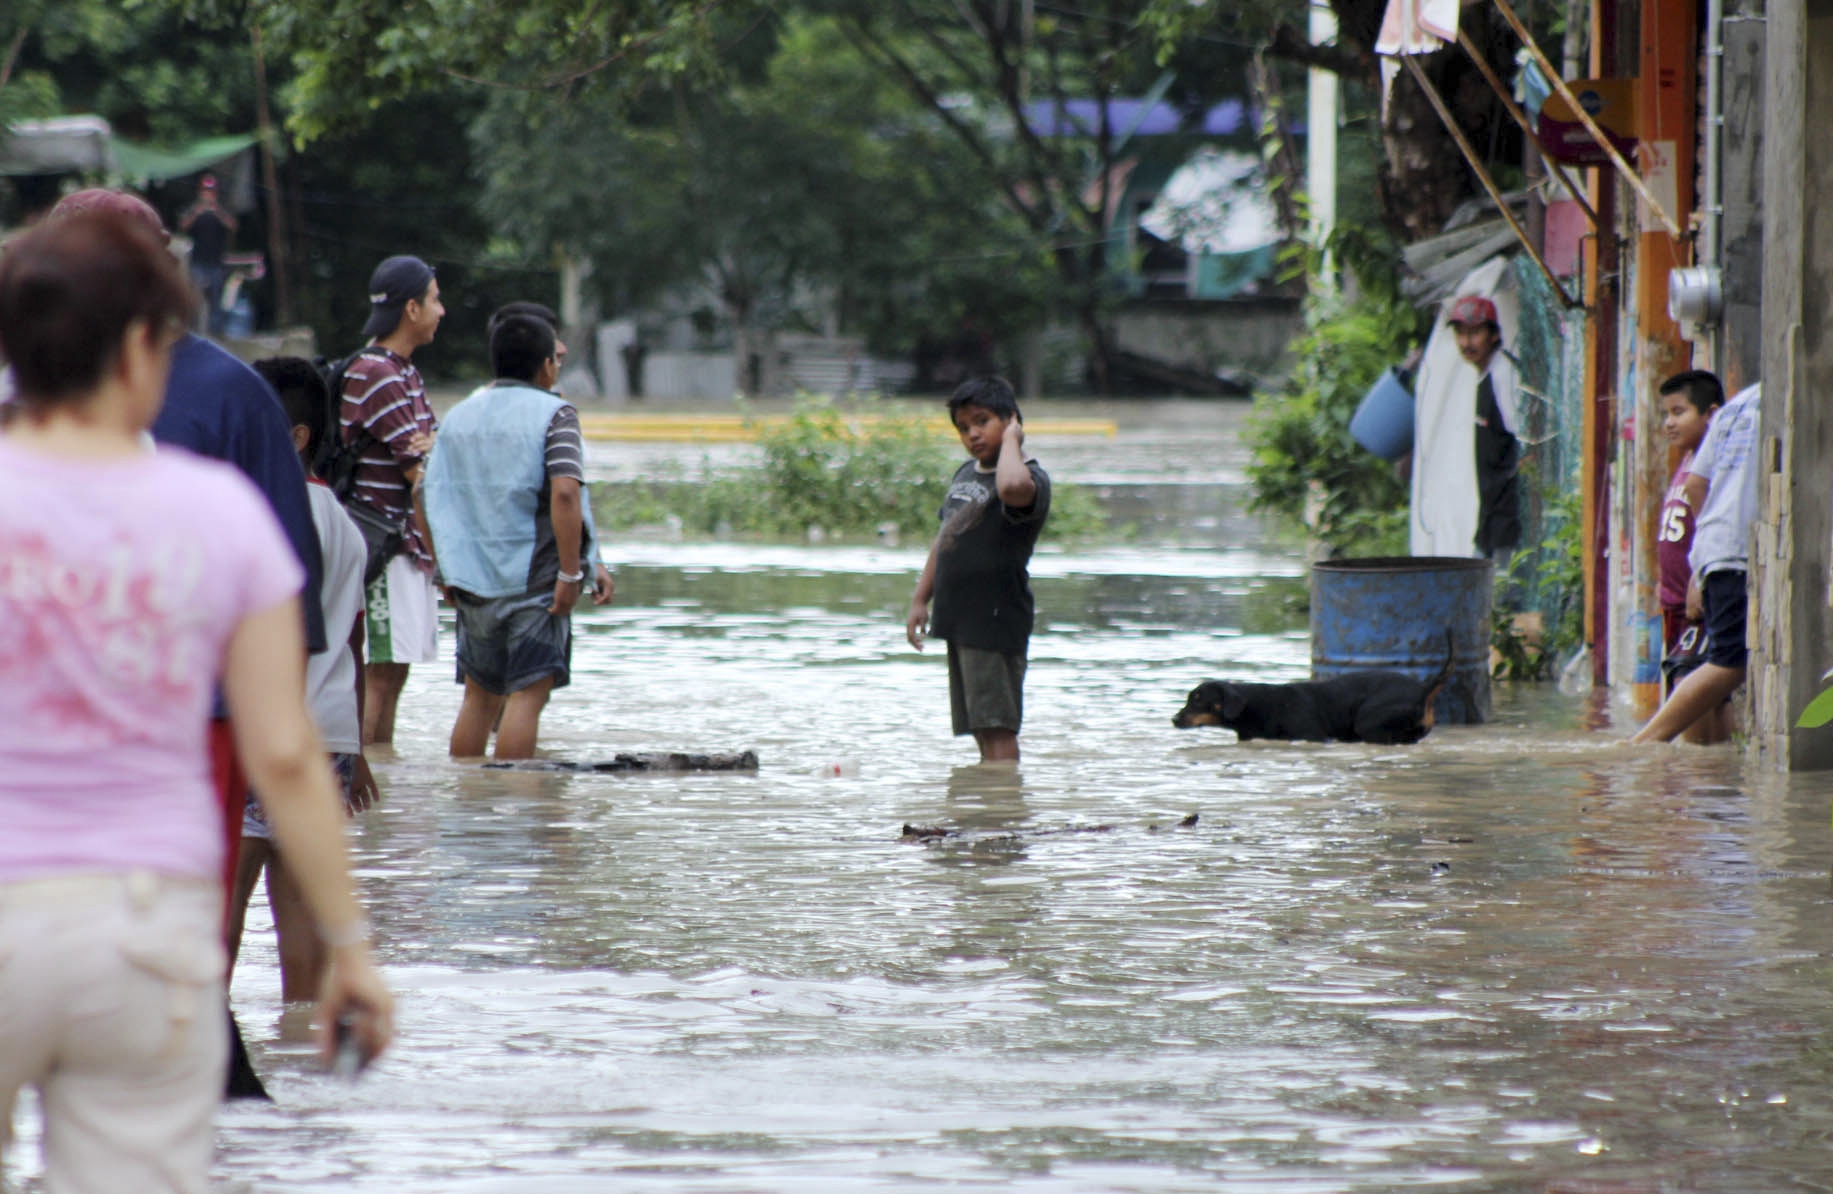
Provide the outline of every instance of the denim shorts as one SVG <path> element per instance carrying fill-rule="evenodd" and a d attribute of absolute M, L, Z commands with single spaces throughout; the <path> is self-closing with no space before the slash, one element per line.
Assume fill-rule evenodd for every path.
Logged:
<path fill-rule="evenodd" d="M 499 598 L 479 598 L 455 589 L 452 596 L 456 611 L 458 683 L 470 681 L 494 695 L 508 695 L 552 676 L 555 689 L 568 685 L 570 677 L 570 617 L 549 614 L 553 590 Z"/>
<path fill-rule="evenodd" d="M 1726 668 L 1744 668 L 1747 663 L 1746 629 L 1748 604 L 1747 573 L 1743 570 L 1722 570 L 1709 573 L 1702 580 L 1707 645 L 1705 655 L 1707 662 Z"/>
<path fill-rule="evenodd" d="M 1027 662 L 1026 654 L 957 646 L 951 641 L 948 646 L 948 667 L 952 728 L 955 735 L 965 735 L 979 730 L 1002 729 L 1018 732 L 1021 728 L 1023 709 L 1023 683 Z"/>

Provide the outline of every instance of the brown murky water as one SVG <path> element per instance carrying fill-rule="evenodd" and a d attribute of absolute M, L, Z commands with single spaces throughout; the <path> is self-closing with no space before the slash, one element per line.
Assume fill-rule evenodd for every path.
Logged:
<path fill-rule="evenodd" d="M 360 873 L 400 1002 L 401 1043 L 354 1088 L 314 1074 L 280 1004 L 261 912 L 235 1001 L 278 1104 L 225 1111 L 219 1171 L 229 1186 L 266 1191 L 884 1191 L 909 1189 L 1378 1191 L 1428 1186 L 1487 1191 L 1772 1191 L 1833 1186 L 1827 781 L 1764 774 L 1730 751 L 1626 748 L 1624 717 L 1545 687 L 1498 691 L 1493 725 L 1440 729 L 1418 747 L 1236 745 L 1225 731 L 1174 731 L 1168 719 L 1195 680 L 1223 673 L 1295 678 L 1306 669 L 1301 560 L 1242 513 L 1238 406 L 1125 407 L 1120 441 L 1036 443 L 1055 476 L 1096 482 L 1140 534 L 1122 548 L 1041 554 L 1022 769 L 985 769 L 947 731 L 943 664 L 904 645 L 900 620 L 922 548 L 621 544 L 618 605 L 581 619 L 574 686 L 557 697 L 545 725 L 550 754 L 584 760 L 633 749 L 757 749 L 757 775 L 638 776 L 484 771 L 442 758 L 456 693 L 445 667 L 415 669 L 397 754 L 378 765 L 390 798 L 356 836 Z M 904 822 L 961 826 L 965 836 L 925 846 L 898 840 Z M 594 452 L 612 474 L 664 449 Z"/>

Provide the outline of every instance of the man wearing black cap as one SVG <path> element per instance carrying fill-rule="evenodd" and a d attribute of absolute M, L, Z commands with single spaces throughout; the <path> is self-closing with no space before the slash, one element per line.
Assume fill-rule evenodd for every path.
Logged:
<path fill-rule="evenodd" d="M 367 536 L 379 525 L 400 535 L 398 547 L 366 592 L 368 661 L 365 667 L 364 742 L 392 743 L 396 708 L 411 665 L 436 659 L 437 612 L 432 551 L 418 519 L 412 516 L 412 498 L 437 428 L 421 375 L 411 362 L 412 353 L 433 340 L 444 311 L 433 269 L 415 256 L 387 257 L 375 270 L 370 281 L 371 313 L 363 331 L 370 344 L 345 368 L 340 417 L 345 443 L 363 443 L 349 507 Z"/>

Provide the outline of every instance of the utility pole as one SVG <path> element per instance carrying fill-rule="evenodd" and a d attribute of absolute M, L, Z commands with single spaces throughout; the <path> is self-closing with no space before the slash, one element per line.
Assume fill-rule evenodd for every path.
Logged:
<path fill-rule="evenodd" d="M 1340 81 L 1335 73 L 1313 67 L 1308 70 L 1306 164 L 1306 187 L 1309 203 L 1310 231 L 1320 249 L 1325 249 L 1336 221 L 1337 143 Z M 1338 31 L 1338 22 L 1333 11 L 1324 0 L 1313 0 L 1309 13 L 1309 36 L 1313 45 L 1325 45 L 1335 41 Z M 1334 267 L 1327 250 L 1323 255 L 1324 285 L 1334 287 Z"/>

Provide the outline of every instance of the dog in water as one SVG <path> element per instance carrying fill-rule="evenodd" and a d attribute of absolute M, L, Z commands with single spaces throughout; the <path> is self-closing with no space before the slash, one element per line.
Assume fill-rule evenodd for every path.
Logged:
<path fill-rule="evenodd" d="M 1210 725 L 1233 729 L 1241 741 L 1257 739 L 1361 741 L 1382 744 L 1411 744 L 1426 736 L 1434 722 L 1433 704 L 1451 672 L 1453 658 L 1451 634 L 1446 632 L 1446 660 L 1436 676 L 1426 684 L 1393 670 L 1362 670 L 1325 680 L 1279 684 L 1208 681 L 1191 690 L 1184 707 L 1172 720 L 1179 729 Z"/>

